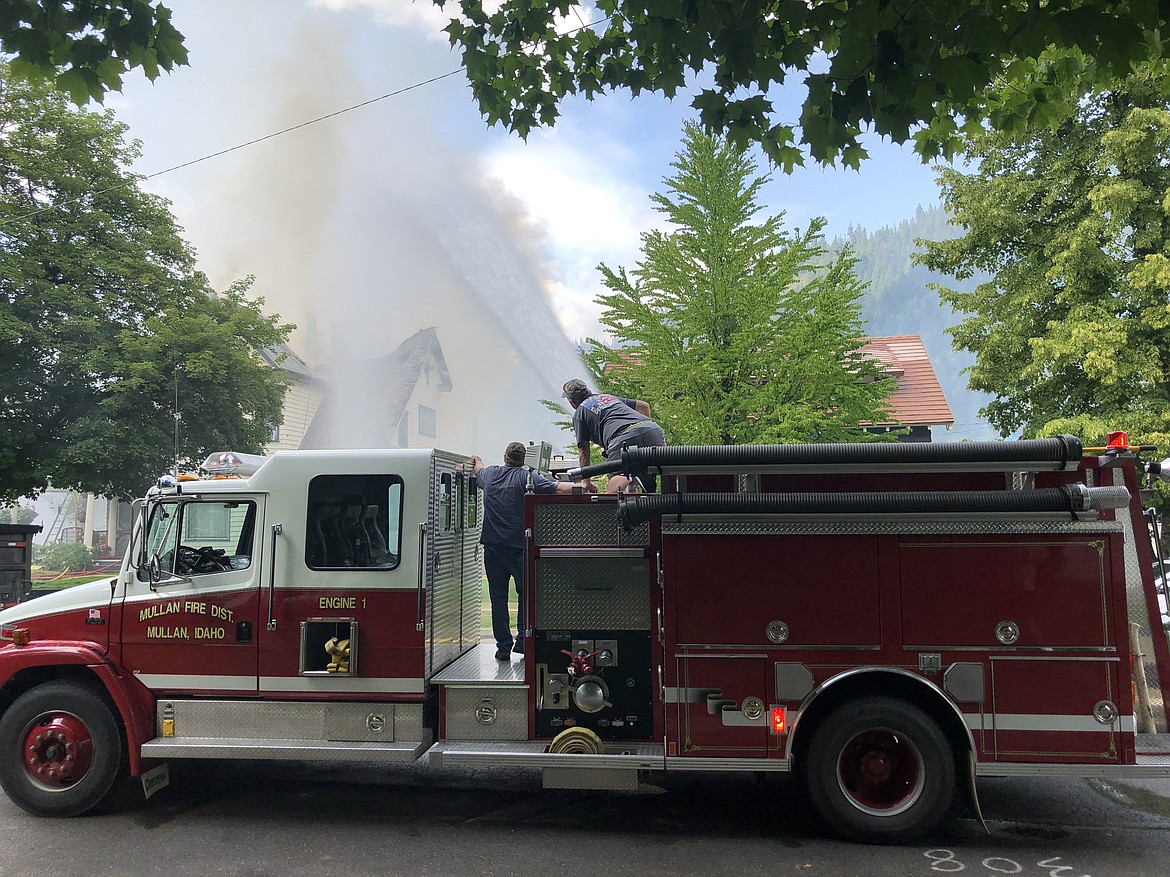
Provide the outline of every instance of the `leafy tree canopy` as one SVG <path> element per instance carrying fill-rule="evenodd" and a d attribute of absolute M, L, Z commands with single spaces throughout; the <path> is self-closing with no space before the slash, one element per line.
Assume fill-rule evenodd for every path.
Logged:
<path fill-rule="evenodd" d="M 123 141 L 125 129 L 111 114 L 79 110 L 40 80 L 24 80 L 0 62 L 0 375 L 0 501 L 39 492 L 48 483 L 111 495 L 135 495 L 176 463 L 176 416 L 178 412 L 179 462 L 199 461 L 213 449 L 260 452 L 282 409 L 284 378 L 261 362 L 254 351 L 284 340 L 291 328 L 259 312 L 262 302 L 246 299 L 247 280 L 217 296 L 194 266 L 195 256 L 180 236 L 166 201 L 141 190 L 130 166 L 138 148 Z"/>
<path fill-rule="evenodd" d="M 36 519 L 38 514 L 35 509 L 13 504 L 12 506 L 0 507 L 0 524 L 26 524 L 30 523 Z"/>
<path fill-rule="evenodd" d="M 757 222 L 759 190 L 768 178 L 755 176 L 756 164 L 745 151 L 689 122 L 664 192 L 651 197 L 670 229 L 642 234 L 642 259 L 632 271 L 599 266 L 609 293 L 598 297 L 604 308 L 600 322 L 613 331 L 619 350 L 591 339 L 587 355 L 601 365 L 602 386 L 611 392 L 646 400 L 672 443 L 727 444 L 858 440 L 871 437 L 860 430 L 862 423 L 885 421 L 889 387 L 876 363 L 860 353 L 863 337 L 859 298 L 864 288 L 854 277 L 855 260 L 848 250 L 829 260 L 821 236 L 824 220 L 813 221 L 804 232 L 784 229 L 782 213 Z"/>
<path fill-rule="evenodd" d="M 960 142 L 959 136 L 992 116 L 999 127 L 1013 128 L 1049 120 L 1055 108 L 1074 102 L 1089 87 L 1122 79 L 1136 63 L 1161 62 L 1168 7 L 1153 0 L 1005 0 L 741 0 L 732 4 L 691 0 L 504 0 L 500 4 L 458 0 L 459 15 L 446 29 L 453 46 L 460 46 L 472 93 L 489 124 L 501 123 L 525 137 L 533 127 L 554 124 L 563 98 L 580 93 L 590 99 L 609 90 L 654 91 L 671 98 L 695 82 L 704 83 L 691 102 L 707 130 L 726 131 L 736 145 L 757 140 L 771 160 L 786 171 L 802 163 L 806 151 L 815 161 L 856 167 L 866 155 L 858 136 L 867 129 L 902 143 L 912 138 L 923 157 L 950 155 Z M 807 93 L 799 121 L 780 117 L 772 103 L 772 88 L 794 79 L 806 81 Z M 1017 84 L 1010 93 L 985 91 L 1005 79 Z"/>
<path fill-rule="evenodd" d="M 108 90 L 120 91 L 123 75 L 133 68 L 140 68 L 151 81 L 161 73 L 188 62 L 182 34 L 171 24 L 171 11 L 156 0 L 11 0 L 0 4 L 0 51 L 11 56 L 12 72 L 29 76 L 52 75 L 58 88 L 68 94 L 80 106 L 92 98 L 100 103 Z"/>
<path fill-rule="evenodd" d="M 1135 439 L 1165 445 L 1170 436 L 1170 210 L 1170 105 L 1162 77 L 1134 75 L 1116 88 L 1086 100 L 1053 131 L 1040 128 L 1025 134 L 987 133 L 969 139 L 970 167 L 940 171 L 945 204 L 965 233 L 952 240 L 928 243 L 923 261 L 931 268 L 964 279 L 983 271 L 992 278 L 966 293 L 942 288 L 943 298 L 968 315 L 952 332 L 957 345 L 977 354 L 969 375 L 972 388 L 996 395 L 983 411 L 1004 436 L 1019 430 L 1027 437 L 1070 430 L 1093 442 L 1107 429 L 1127 429 Z"/>

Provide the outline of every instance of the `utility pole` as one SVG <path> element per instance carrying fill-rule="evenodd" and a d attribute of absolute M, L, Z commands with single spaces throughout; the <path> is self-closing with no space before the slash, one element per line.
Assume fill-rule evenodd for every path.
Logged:
<path fill-rule="evenodd" d="M 174 454 L 174 463 L 173 467 L 175 475 L 178 476 L 179 460 L 180 426 L 181 414 L 179 408 L 179 374 L 183 369 L 182 363 L 176 363 L 174 370 L 174 403 L 173 414 L 175 426 L 174 427 L 174 441 L 175 445 Z"/>

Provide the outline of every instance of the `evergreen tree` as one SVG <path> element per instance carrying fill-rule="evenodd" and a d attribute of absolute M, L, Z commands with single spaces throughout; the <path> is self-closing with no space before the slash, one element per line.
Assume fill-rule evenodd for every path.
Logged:
<path fill-rule="evenodd" d="M 830 260 L 822 240 L 823 220 L 815 220 L 803 231 L 787 231 L 781 214 L 756 222 L 758 193 L 768 177 L 755 175 L 757 165 L 745 150 L 703 133 L 698 124 L 688 123 L 665 191 L 651 197 L 668 228 L 642 234 L 642 258 L 632 271 L 600 266 L 608 292 L 597 299 L 605 307 L 600 321 L 614 333 L 619 350 L 591 340 L 587 349 L 601 368 L 605 390 L 646 400 L 672 444 L 726 444 L 857 440 L 868 437 L 859 429 L 863 423 L 885 420 L 889 388 L 877 364 L 862 354 L 863 332 L 859 300 L 863 288 L 854 275 L 855 259 L 847 249 Z"/>

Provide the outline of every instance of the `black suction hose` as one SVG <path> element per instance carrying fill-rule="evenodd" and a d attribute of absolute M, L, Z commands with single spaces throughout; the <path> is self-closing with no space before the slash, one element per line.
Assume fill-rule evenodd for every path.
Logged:
<path fill-rule="evenodd" d="M 1061 435 L 1053 438 L 1007 441 L 929 443 L 925 442 L 891 442 L 633 447 L 623 448 L 620 459 L 609 460 L 602 464 L 569 470 L 568 478 L 575 479 L 613 473 L 638 474 L 653 470 L 660 474 L 680 467 L 794 466 L 841 465 L 861 466 L 988 463 L 1003 464 L 1006 470 L 1014 464 L 1051 470 L 1074 468 L 1080 461 L 1083 449 L 1080 439 L 1070 435 Z"/>
<path fill-rule="evenodd" d="M 626 495 L 619 502 L 619 517 L 624 527 L 631 528 L 644 521 L 662 517 L 680 517 L 686 514 L 797 514 L 810 515 L 837 514 L 858 515 L 932 513 L 1068 513 L 1074 520 L 1078 513 L 1097 509 L 1122 507 L 1129 502 L 1129 491 L 1123 487 L 1090 488 L 1075 482 L 1051 488 L 1017 491 L 946 491 L 790 493 L 682 493 L 659 495 Z"/>

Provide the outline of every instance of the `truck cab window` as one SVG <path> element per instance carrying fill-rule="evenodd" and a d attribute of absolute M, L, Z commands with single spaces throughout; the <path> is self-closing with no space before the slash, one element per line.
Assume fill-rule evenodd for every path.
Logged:
<path fill-rule="evenodd" d="M 256 511 L 256 503 L 249 501 L 227 502 L 221 501 L 191 501 L 158 503 L 151 509 L 146 531 L 146 559 L 158 555 L 162 573 L 181 577 L 193 577 L 249 568 L 252 561 Z"/>
<path fill-rule="evenodd" d="M 391 569 L 399 565 L 401 550 L 401 511 L 403 482 L 399 477 L 388 475 L 323 475 L 312 479 L 309 486 L 306 543 L 306 565 L 313 569 Z"/>

